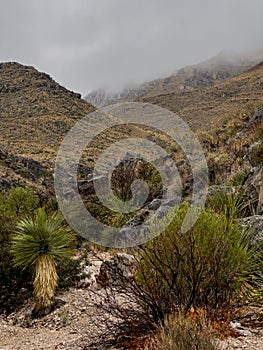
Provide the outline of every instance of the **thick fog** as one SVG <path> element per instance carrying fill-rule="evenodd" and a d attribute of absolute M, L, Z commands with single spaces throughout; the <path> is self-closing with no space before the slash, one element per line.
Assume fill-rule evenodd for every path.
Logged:
<path fill-rule="evenodd" d="M 263 7 L 263 0 L 92 0 L 1 0 L 0 23 L 1 30 L 0 49 L 0 61 L 14 61 L 35 66 L 39 70 L 47 72 L 57 81 L 68 88 L 80 92 L 84 95 L 93 89 L 105 88 L 115 91 L 127 86 L 170 74 L 185 65 L 196 63 L 215 55 L 223 49 L 242 51 L 261 50 L 263 46 L 263 23 L 262 19 Z"/>

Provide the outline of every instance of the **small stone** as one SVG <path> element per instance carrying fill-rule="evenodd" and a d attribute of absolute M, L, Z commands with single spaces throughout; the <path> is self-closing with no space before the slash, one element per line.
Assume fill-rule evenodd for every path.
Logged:
<path fill-rule="evenodd" d="M 252 332 L 248 331 L 249 330 L 236 329 L 236 330 L 240 335 L 245 336 L 252 336 Z"/>
<path fill-rule="evenodd" d="M 162 203 L 163 202 L 159 199 L 154 199 L 150 204 L 149 202 L 148 209 L 151 210 L 157 210 L 160 206 Z"/>
<path fill-rule="evenodd" d="M 241 324 L 240 323 L 235 321 L 231 321 L 230 323 L 230 327 L 234 329 L 240 328 L 241 326 Z"/>

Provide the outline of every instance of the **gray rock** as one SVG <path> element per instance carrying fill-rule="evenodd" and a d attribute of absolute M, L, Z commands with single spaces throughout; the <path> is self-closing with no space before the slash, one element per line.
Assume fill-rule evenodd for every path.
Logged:
<path fill-rule="evenodd" d="M 253 119 L 256 120 L 262 121 L 263 119 L 263 107 L 262 107 L 254 114 Z"/>
<path fill-rule="evenodd" d="M 162 205 L 165 206 L 171 207 L 175 206 L 175 205 L 180 203 L 181 199 L 181 197 L 179 196 L 177 197 L 176 197 L 162 201 Z"/>
<path fill-rule="evenodd" d="M 141 225 L 144 221 L 144 220 L 142 216 L 138 214 L 139 215 L 134 216 L 131 220 L 128 221 L 127 226 L 133 227 Z"/>
<path fill-rule="evenodd" d="M 164 206 L 164 205 L 160 207 L 156 212 L 154 216 L 154 219 L 160 220 L 164 218 L 167 214 L 170 209 L 170 207 L 168 206 Z"/>
<path fill-rule="evenodd" d="M 249 199 L 253 201 L 257 201 L 257 213 L 259 214 L 263 214 L 263 164 L 260 165 L 252 169 L 244 185 L 244 188 L 245 194 L 248 198 Z"/>
<path fill-rule="evenodd" d="M 131 279 L 132 279 L 135 273 L 137 264 L 134 256 L 129 254 L 122 253 L 118 253 L 112 257 L 108 260 L 103 262 L 100 268 L 99 274 L 97 277 L 97 281 L 100 285 L 104 287 L 111 286 L 120 286 L 124 283 L 126 283 Z"/>
<path fill-rule="evenodd" d="M 263 239 L 263 215 L 255 215 L 253 216 L 247 217 L 243 219 L 241 225 L 245 228 L 251 229 L 256 240 Z"/>
<path fill-rule="evenodd" d="M 81 193 L 89 193 L 94 192 L 93 185 L 94 184 L 90 181 L 85 180 L 82 180 L 78 181 L 78 187 Z"/>
<path fill-rule="evenodd" d="M 240 334 L 240 335 L 245 336 L 251 336 L 252 334 L 253 333 L 248 330 L 242 329 L 241 323 L 235 321 L 231 321 L 230 323 L 230 327 Z"/>
<path fill-rule="evenodd" d="M 230 327 L 233 329 L 236 329 L 241 327 L 241 324 L 240 323 L 235 321 L 231 321 L 230 323 Z"/>
<path fill-rule="evenodd" d="M 160 206 L 162 203 L 163 202 L 159 199 L 155 199 L 146 207 L 150 210 L 157 210 Z"/>
<path fill-rule="evenodd" d="M 6 178 L 1 177 L 0 180 L 0 192 L 6 190 L 10 189 L 11 188 L 11 184 L 9 182 Z"/>
<path fill-rule="evenodd" d="M 237 329 L 236 330 L 240 335 L 245 336 L 252 336 L 252 332 L 248 331 L 250 330 Z"/>
<path fill-rule="evenodd" d="M 120 233 L 119 241 L 115 242 L 121 246 L 134 246 L 140 244 L 144 241 L 148 239 L 150 235 L 151 235 L 149 226 L 145 224 L 138 226 L 131 227 L 133 226 L 126 226 L 121 228 Z"/>

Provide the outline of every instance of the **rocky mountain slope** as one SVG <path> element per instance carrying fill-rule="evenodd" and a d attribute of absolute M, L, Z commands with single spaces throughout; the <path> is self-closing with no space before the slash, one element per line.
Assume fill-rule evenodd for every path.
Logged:
<path fill-rule="evenodd" d="M 226 80 L 244 71 L 258 63 L 263 57 L 263 53 L 259 52 L 249 55 L 244 54 L 240 55 L 234 52 L 222 51 L 218 55 L 196 65 L 188 66 L 177 71 L 176 73 L 164 78 L 153 80 L 131 89 L 127 88 L 120 92 L 115 94 L 111 94 L 101 90 L 96 90 L 85 96 L 85 100 L 96 106 L 100 106 L 110 104 L 117 102 L 129 102 L 137 100 L 141 98 L 176 92 L 184 90 L 190 90 L 198 88 L 207 87 Z"/>
<path fill-rule="evenodd" d="M 13 185 L 26 184 L 42 192 L 52 187 L 54 163 L 60 143 L 66 134 L 77 121 L 95 110 L 93 106 L 81 98 L 81 95 L 68 90 L 56 83 L 48 74 L 38 72 L 34 67 L 24 66 L 18 63 L 0 63 L 0 189 L 6 189 Z M 105 148 L 113 141 L 133 131 L 134 135 L 141 136 L 146 132 L 136 127 L 131 126 L 127 131 L 122 128 L 103 133 L 100 139 L 94 142 L 88 158 L 92 164 L 97 152 Z M 83 170 L 87 176 L 89 170 L 84 166 Z"/>
<path fill-rule="evenodd" d="M 190 127 L 195 131 L 205 150 L 208 164 L 210 165 L 210 176 L 213 182 L 221 182 L 228 177 L 252 166 L 248 160 L 248 152 L 254 143 L 262 140 L 262 118 L 256 118 L 259 109 L 263 104 L 263 61 L 254 67 L 239 75 L 211 87 L 186 91 L 177 92 L 139 99 L 139 101 L 158 105 L 168 109 L 174 112 L 180 117 L 187 122 Z M 215 179 L 213 173 L 217 179 Z"/>
<path fill-rule="evenodd" d="M 1 177 L 0 186 L 4 188 L 10 185 L 25 182 L 31 185 L 40 186 L 46 176 L 50 176 L 50 164 L 55 158 L 57 149 L 64 135 L 77 120 L 95 109 L 94 107 L 81 99 L 81 95 L 68 90 L 58 84 L 48 74 L 38 72 L 35 68 L 19 64 L 14 62 L 0 64 L 0 179 Z"/>
<path fill-rule="evenodd" d="M 196 89 L 188 91 L 175 92 L 167 94 L 162 94 L 151 97 L 145 97 L 138 100 L 140 101 L 159 105 L 176 113 L 181 117 L 195 130 L 208 130 L 215 129 L 236 118 L 245 118 L 252 111 L 256 111 L 263 103 L 263 61 L 249 70 L 226 81 L 207 88 L 200 89 Z"/>
<path fill-rule="evenodd" d="M 45 73 L 40 73 L 32 67 L 23 66 L 17 63 L 1 63 L 0 68 L 0 140 L 1 158 L 0 169 L 1 179 L 0 184 L 1 188 L 7 188 L 12 184 L 26 183 L 33 186 L 48 186 L 52 175 L 52 166 L 59 145 L 65 134 L 76 121 L 90 112 L 94 111 L 94 107 L 81 99 L 79 94 L 68 91 L 55 82 Z M 254 124 L 245 130 L 245 137 L 240 133 L 251 120 L 254 114 L 263 104 L 263 64 L 261 63 L 245 72 L 221 83 L 205 88 L 188 89 L 170 93 L 162 93 L 158 95 L 141 98 L 136 101 L 146 102 L 159 105 L 175 112 L 187 122 L 197 133 L 206 150 L 208 162 L 212 164 L 210 168 L 212 174 L 218 172 L 222 175 L 220 168 L 227 176 L 249 166 L 240 157 L 257 139 Z M 100 139 L 91 146 L 90 152 L 91 158 L 95 159 L 99 151 L 106 148 L 111 142 L 126 134 L 138 137 L 143 136 L 152 139 L 152 133 L 132 126 L 129 130 L 117 129 L 102 135 Z"/>

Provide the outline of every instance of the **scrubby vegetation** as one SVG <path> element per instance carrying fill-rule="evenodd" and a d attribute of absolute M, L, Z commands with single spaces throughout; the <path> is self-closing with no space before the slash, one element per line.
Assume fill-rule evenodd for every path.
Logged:
<path fill-rule="evenodd" d="M 263 256 L 262 245 L 253 242 L 253 237 L 250 232 L 242 231 L 233 218 L 222 213 L 218 214 L 209 209 L 204 210 L 193 228 L 186 233 L 182 233 L 180 228 L 187 209 L 187 205 L 178 211 L 173 221 L 162 234 L 139 249 L 137 253 L 139 266 L 135 284 L 133 288 L 134 294 L 143 307 L 156 323 L 162 322 L 171 312 L 179 309 L 188 312 L 191 307 L 198 308 L 214 309 L 228 305 L 243 294 L 252 293 L 254 288 L 260 289 L 263 281 L 261 273 Z"/>
<path fill-rule="evenodd" d="M 69 255 L 63 253 L 66 251 L 66 242 L 72 251 L 76 245 L 73 234 L 62 224 L 63 220 L 57 213 L 53 213 L 53 206 L 51 202 L 46 203 L 46 212 L 39 208 L 39 198 L 29 188 L 13 188 L 8 191 L 1 193 L 0 206 L 1 215 L 0 220 L 0 278 L 1 282 L 0 293 L 0 312 L 10 313 L 22 304 L 27 299 L 32 296 L 33 288 L 33 279 L 38 276 L 34 272 L 33 267 L 39 257 L 43 258 L 44 251 L 58 257 L 62 249 L 64 259 L 58 262 L 56 269 L 55 278 L 59 280 L 58 286 L 65 289 L 80 280 L 82 273 L 81 263 L 86 262 L 86 257 L 81 257 L 77 259 L 72 259 Z M 52 232 L 57 230 L 57 235 L 52 236 Z M 32 219 L 37 212 L 35 221 Z M 17 243 L 13 244 L 13 253 L 12 250 L 12 241 Z M 35 296 L 36 292 L 37 287 L 35 282 Z M 39 281 L 45 282 L 41 277 Z M 48 286 L 45 283 L 44 289 Z M 62 240 L 65 244 L 61 245 Z"/>
<path fill-rule="evenodd" d="M 145 350 L 190 350 L 194 349 L 203 350 L 220 350 L 221 347 L 216 339 L 212 337 L 206 325 L 204 320 L 196 320 L 192 317 L 188 316 L 186 317 L 182 315 L 178 315 L 176 316 L 170 316 L 166 318 L 163 326 L 159 330 L 156 335 L 148 340 L 145 346 Z"/>
<path fill-rule="evenodd" d="M 220 349 L 210 333 L 209 320 L 213 327 L 219 314 L 225 326 L 229 327 L 233 305 L 262 301 L 263 272 L 262 239 L 256 239 L 251 231 L 243 229 L 244 217 L 263 213 L 259 209 L 261 179 L 251 183 L 247 188 L 242 187 L 252 175 L 251 167 L 261 169 L 263 158 L 262 96 L 263 68 L 261 64 L 256 67 L 223 83 L 203 89 L 179 90 L 144 97 L 141 101 L 156 104 L 176 113 L 193 128 L 204 149 L 209 169 L 210 188 L 207 203 L 195 225 L 185 234 L 180 229 L 189 205 L 183 203 L 170 224 L 163 233 L 151 241 L 127 252 L 134 254 L 138 269 L 133 277 L 116 276 L 119 282 L 118 288 L 109 286 L 100 294 L 104 299 L 94 298 L 99 310 L 107 311 L 106 323 L 117 322 L 117 328 L 108 328 L 111 333 L 118 331 L 116 338 L 124 331 L 126 339 L 125 348 L 131 347 L 131 333 L 135 334 L 135 343 L 143 332 L 152 339 L 147 343 L 148 349 Z M 79 96 L 61 87 L 45 74 L 37 72 L 33 67 L 27 67 L 14 63 L 3 63 L 1 67 L 2 88 L 0 98 L 2 107 L 0 124 L 1 134 L 0 165 L 1 171 L 0 216 L 0 313 L 10 314 L 35 295 L 35 311 L 50 311 L 54 302 L 56 289 L 74 286 L 80 279 L 87 256 L 71 257 L 83 243 L 83 239 L 74 237 L 57 211 L 57 204 L 53 198 L 53 164 L 60 141 L 77 120 L 95 109 Z M 113 172 L 111 186 L 119 205 L 132 199 L 132 181 L 139 179 L 147 180 L 149 190 L 145 211 L 130 213 L 115 212 L 103 206 L 89 185 L 93 167 L 101 153 L 115 141 L 128 137 L 149 139 L 167 151 L 177 164 L 183 187 L 183 201 L 191 197 L 192 171 L 183 150 L 165 134 L 151 128 L 129 124 L 116 126 L 103 131 L 88 145 L 82 156 L 78 177 L 82 198 L 94 217 L 107 225 L 118 227 L 136 224 L 132 219 L 137 216 L 137 223 L 144 220 L 149 211 L 147 206 L 154 199 L 161 198 L 166 189 L 162 187 L 160 175 L 155 168 L 140 158 L 122 160 Z M 195 316 L 206 314 L 205 321 Z M 35 192 L 42 193 L 45 198 L 38 196 Z"/>
<path fill-rule="evenodd" d="M 118 278 L 120 291 L 126 296 L 127 302 L 120 304 L 116 301 L 114 288 L 109 290 L 107 295 L 109 304 L 105 305 L 105 310 L 114 317 L 119 316 L 124 322 L 118 329 L 125 334 L 143 329 L 151 333 L 157 326 L 157 338 L 148 344 L 150 349 L 192 349 L 193 344 L 199 349 L 218 349 L 211 334 L 197 322 L 188 318 L 189 313 L 199 310 L 204 310 L 208 320 L 216 315 L 229 314 L 223 310 L 231 310 L 235 305 L 257 300 L 262 291 L 263 279 L 262 269 L 263 253 L 262 241 L 256 240 L 252 232 L 241 228 L 239 221 L 244 213 L 244 206 L 239 197 L 232 194 L 220 193 L 209 201 L 195 225 L 186 233 L 181 233 L 181 226 L 189 205 L 185 203 L 178 211 L 171 223 L 162 234 L 142 246 L 136 248 L 133 252 L 137 262 L 137 271 L 133 280 L 127 279 L 120 274 Z M 229 319 L 223 317 L 224 322 L 229 325 Z"/>
<path fill-rule="evenodd" d="M 139 158 L 129 158 L 119 163 L 114 170 L 111 179 L 111 187 L 116 199 L 121 201 L 121 205 L 123 206 L 125 202 L 129 201 L 133 198 L 132 187 L 132 183 L 137 180 L 141 180 L 146 181 L 149 188 L 149 192 L 146 203 L 148 203 L 154 199 L 162 195 L 163 191 L 161 177 L 157 170 L 151 164 L 146 162 L 138 157 Z M 122 208 L 117 208 L 120 210 L 114 213 L 109 209 L 101 204 L 97 197 L 95 196 L 90 198 L 90 199 L 87 203 L 88 208 L 97 219 L 111 225 L 121 227 L 129 218 L 134 216 L 132 212 L 122 217 Z M 121 221 L 117 224 L 119 218 Z"/>

